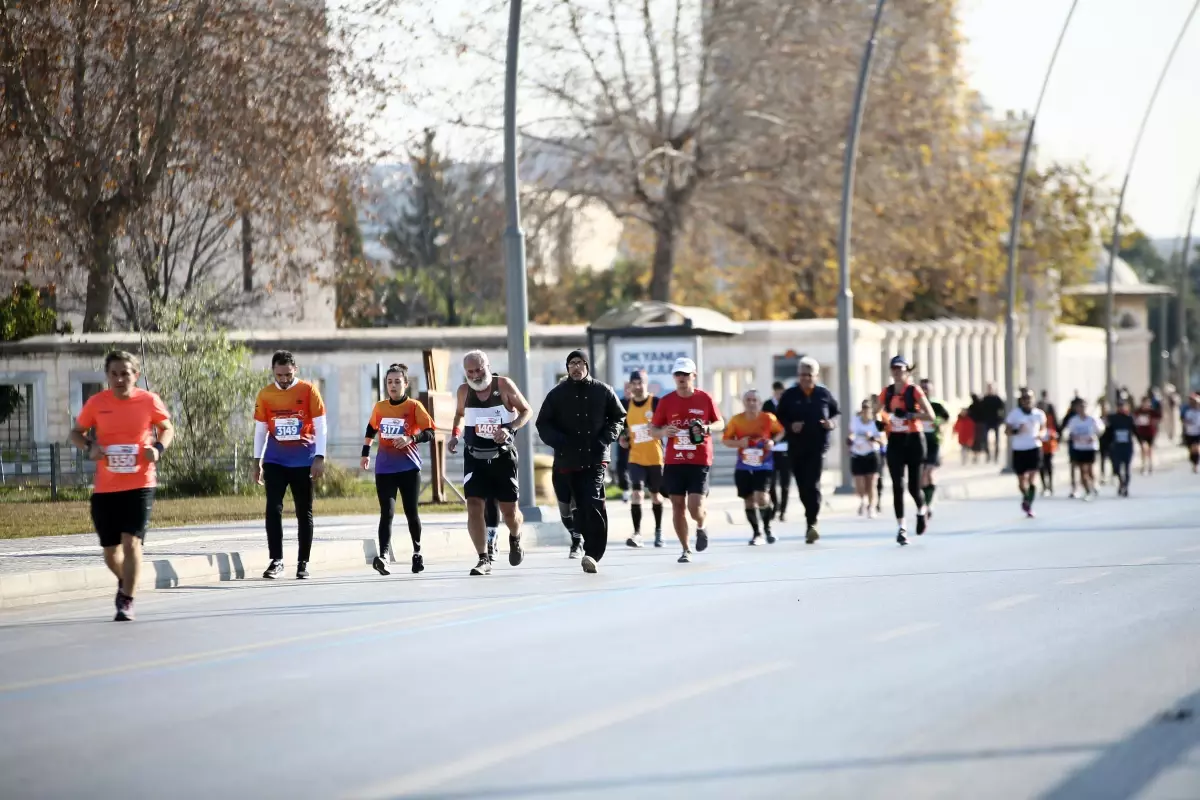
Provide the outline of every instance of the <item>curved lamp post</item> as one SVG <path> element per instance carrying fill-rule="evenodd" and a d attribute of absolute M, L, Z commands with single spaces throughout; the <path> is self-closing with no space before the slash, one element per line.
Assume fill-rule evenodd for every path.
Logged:
<path fill-rule="evenodd" d="M 1190 210 L 1185 234 L 1180 271 L 1177 316 L 1179 343 L 1178 347 L 1179 359 L 1179 380 L 1178 390 L 1186 397 L 1191 389 L 1190 375 L 1191 355 L 1187 324 L 1187 308 L 1191 287 L 1190 274 L 1188 269 L 1193 227 L 1198 203 L 1200 203 L 1200 175 L 1192 194 Z"/>

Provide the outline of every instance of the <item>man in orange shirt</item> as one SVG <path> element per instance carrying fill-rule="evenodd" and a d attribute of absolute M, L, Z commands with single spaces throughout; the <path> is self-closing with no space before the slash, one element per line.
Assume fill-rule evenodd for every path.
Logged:
<path fill-rule="evenodd" d="M 105 356 L 105 371 L 109 388 L 91 397 L 79 413 L 69 440 L 97 464 L 91 505 L 91 515 L 103 549 L 105 563 L 118 580 L 115 621 L 134 620 L 133 606 L 142 560 L 142 546 L 152 508 L 156 483 L 156 464 L 173 439 L 173 429 L 166 409 L 159 395 L 136 387 L 140 371 L 138 359 L 128 352 L 114 351 Z"/>
<path fill-rule="evenodd" d="M 738 448 L 735 478 L 738 496 L 744 501 L 746 516 L 753 532 L 749 545 L 758 545 L 764 533 L 768 545 L 776 541 L 770 529 L 771 517 L 768 484 L 774 470 L 773 457 L 773 446 L 784 437 L 784 428 L 774 414 L 762 410 L 762 402 L 756 389 L 750 389 L 743 397 L 744 411 L 733 416 L 728 422 L 723 435 L 723 445 Z"/>
<path fill-rule="evenodd" d="M 270 562 L 263 575 L 264 579 L 274 579 L 284 572 L 282 515 L 285 495 L 291 488 L 298 524 L 298 549 L 297 578 L 306 580 L 313 536 L 313 481 L 323 476 L 327 437 L 327 424 L 325 407 L 317 387 L 306 381 L 296 379 L 296 360 L 290 352 L 278 351 L 272 357 L 273 384 L 260 390 L 256 402 L 255 411 L 253 480 L 266 486 L 266 524 Z"/>

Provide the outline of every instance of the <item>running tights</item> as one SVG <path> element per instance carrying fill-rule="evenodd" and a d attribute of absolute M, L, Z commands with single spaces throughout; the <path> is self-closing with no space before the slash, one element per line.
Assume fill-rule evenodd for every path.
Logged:
<path fill-rule="evenodd" d="M 1110 449 L 1109 456 L 1114 476 L 1118 479 L 1120 486 L 1128 487 L 1130 482 L 1130 469 L 1133 456 L 1133 445 L 1115 445 Z"/>
<path fill-rule="evenodd" d="M 420 491 L 420 469 L 394 473 L 376 474 L 375 482 L 380 508 L 380 517 L 378 530 L 379 548 L 379 556 L 386 558 L 390 547 L 392 535 L 392 522 L 395 514 L 396 498 L 398 492 L 407 522 L 414 553 L 420 553 L 422 528 L 418 513 L 418 499 Z"/>
<path fill-rule="evenodd" d="M 922 469 L 925 458 L 925 439 L 922 433 L 891 434 L 888 442 L 887 465 L 892 485 L 895 515 L 898 520 L 903 520 L 905 515 L 904 493 L 906 488 L 919 509 L 924 505 L 924 499 L 921 485 Z M 907 482 L 905 474 L 907 469 Z"/>
<path fill-rule="evenodd" d="M 1053 493 L 1053 479 L 1054 475 L 1053 454 L 1045 451 L 1042 458 L 1040 468 L 1040 477 L 1043 490 Z"/>
<path fill-rule="evenodd" d="M 769 492 L 772 509 L 780 515 L 785 514 L 787 509 L 790 485 L 792 478 L 789 457 L 778 453 L 774 458 L 774 466 L 770 477 Z"/>
<path fill-rule="evenodd" d="M 297 519 L 298 561 L 305 562 L 309 561 L 313 537 L 314 524 L 313 517 L 313 482 L 310 466 L 289 467 L 271 463 L 263 463 L 263 476 L 266 492 L 266 508 L 265 521 L 270 559 L 283 560 L 283 512 L 285 495 L 290 487 L 295 506 Z"/>

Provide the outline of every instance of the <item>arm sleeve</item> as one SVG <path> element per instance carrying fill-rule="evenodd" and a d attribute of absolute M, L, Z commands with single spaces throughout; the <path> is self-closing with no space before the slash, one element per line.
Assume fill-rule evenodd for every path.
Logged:
<path fill-rule="evenodd" d="M 328 432 L 327 427 L 327 418 L 323 413 L 319 416 L 314 418 L 313 421 L 315 444 L 315 456 L 323 458 L 326 453 Z"/>
<path fill-rule="evenodd" d="M 254 424 L 254 433 L 253 458 L 260 459 L 264 456 L 268 435 L 267 426 L 265 422 L 256 420 Z"/>
<path fill-rule="evenodd" d="M 415 443 L 426 443 L 433 440 L 434 432 L 432 428 L 423 428 L 415 435 L 412 438 Z"/>
<path fill-rule="evenodd" d="M 373 439 L 377 433 L 377 429 L 369 422 L 365 428 L 364 439 Z"/>

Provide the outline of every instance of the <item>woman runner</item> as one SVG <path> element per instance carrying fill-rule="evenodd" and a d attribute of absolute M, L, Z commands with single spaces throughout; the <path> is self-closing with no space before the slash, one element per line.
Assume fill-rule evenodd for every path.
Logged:
<path fill-rule="evenodd" d="M 372 563 L 373 568 L 382 575 L 389 575 L 386 558 L 390 549 L 397 492 L 401 499 L 413 547 L 412 573 L 420 573 L 424 568 L 421 547 L 421 524 L 418 513 L 418 499 L 420 491 L 421 461 L 418 445 L 433 439 L 434 423 L 421 402 L 408 397 L 408 367 L 403 364 L 392 364 L 385 375 L 386 398 L 375 405 L 366 429 L 360 465 L 364 471 L 370 468 L 370 448 L 377 432 L 380 439 L 375 468 L 375 480 L 380 509 L 378 533 L 379 551 Z"/>
<path fill-rule="evenodd" d="M 851 471 L 854 478 L 855 490 L 860 502 L 857 515 L 873 518 L 877 502 L 876 491 L 876 480 L 880 467 L 880 447 L 884 437 L 877 424 L 877 417 L 871 400 L 864 400 L 860 408 L 860 413 L 851 418 L 848 438 L 851 457 Z"/>
<path fill-rule="evenodd" d="M 880 391 L 879 400 L 888 421 L 887 467 L 892 483 L 894 508 L 898 525 L 896 541 L 901 545 L 908 544 L 905 523 L 904 494 L 906 486 L 917 507 L 917 534 L 922 535 L 927 529 L 927 511 L 922 490 L 922 471 L 926 453 L 925 424 L 934 421 L 933 410 L 923 391 L 911 381 L 912 365 L 902 356 L 896 356 L 889 362 L 893 383 Z"/>

